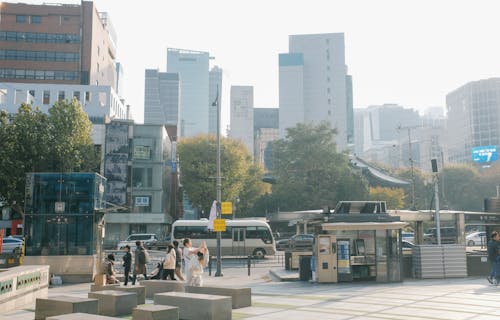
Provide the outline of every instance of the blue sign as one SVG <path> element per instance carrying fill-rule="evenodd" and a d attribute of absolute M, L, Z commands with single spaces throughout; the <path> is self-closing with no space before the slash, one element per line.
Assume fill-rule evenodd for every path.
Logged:
<path fill-rule="evenodd" d="M 482 146 L 480 147 L 476 147 L 472 149 L 472 160 L 475 162 L 480 163 L 484 163 L 493 162 L 498 160 L 498 147 L 496 146 Z"/>

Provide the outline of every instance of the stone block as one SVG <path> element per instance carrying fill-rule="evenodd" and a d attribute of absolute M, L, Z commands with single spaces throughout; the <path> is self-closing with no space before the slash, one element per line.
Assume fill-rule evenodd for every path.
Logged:
<path fill-rule="evenodd" d="M 105 320 L 120 319 L 122 318 L 110 317 L 101 315 L 97 315 L 82 313 L 71 313 L 73 314 L 68 314 L 50 317 L 46 319 L 49 320 Z"/>
<path fill-rule="evenodd" d="M 89 298 L 93 298 L 98 300 L 98 314 L 102 315 L 111 316 L 119 316 L 131 314 L 133 309 L 137 306 L 137 295 L 132 292 L 126 292 L 111 290 L 106 290 L 102 291 L 99 291 L 87 293 Z"/>
<path fill-rule="evenodd" d="M 173 280 L 143 280 L 139 283 L 146 288 L 146 298 L 152 299 L 156 293 L 171 292 L 184 292 L 185 282 L 181 281 Z"/>
<path fill-rule="evenodd" d="M 225 296 L 180 292 L 166 292 L 164 293 L 158 293 L 154 295 L 154 303 L 162 305 L 175 306 L 179 308 L 179 318 L 187 320 L 232 320 L 232 304 L 230 296 Z"/>
<path fill-rule="evenodd" d="M 117 286 L 112 289 L 113 290 L 127 292 L 133 292 L 137 294 L 137 305 L 145 304 L 145 290 L 146 292 L 145 286 L 139 285 L 129 286 L 125 286 L 121 285 L 123 286 Z"/>
<path fill-rule="evenodd" d="M 251 288 L 243 287 L 222 287 L 204 286 L 200 287 L 194 286 L 185 286 L 185 292 L 196 293 L 217 295 L 226 296 L 231 296 L 232 300 L 232 308 L 235 309 L 251 306 Z"/>
<path fill-rule="evenodd" d="M 91 284 L 90 290 L 91 292 L 107 290 L 115 290 L 117 289 L 115 288 L 120 286 L 120 284 L 107 284 L 103 285 L 97 284 Z"/>
<path fill-rule="evenodd" d="M 50 298 L 37 298 L 35 308 L 35 320 L 46 319 L 47 317 L 73 313 L 77 313 L 98 314 L 98 300 L 90 298 L 89 299 L 69 296 L 58 296 Z"/>
<path fill-rule="evenodd" d="M 179 320 L 179 308 L 173 306 L 159 305 L 141 305 L 134 309 L 132 315 L 132 320 Z"/>

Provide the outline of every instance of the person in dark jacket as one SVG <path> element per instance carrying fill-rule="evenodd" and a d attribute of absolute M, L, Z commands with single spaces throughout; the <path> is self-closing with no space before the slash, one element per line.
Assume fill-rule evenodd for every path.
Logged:
<path fill-rule="evenodd" d="M 146 250 L 142 245 L 142 241 L 138 240 L 136 242 L 136 249 L 134 255 L 134 268 L 132 281 L 132 285 L 135 285 L 136 280 L 138 274 L 143 274 L 145 280 L 148 280 L 146 264 L 149 262 L 149 256 Z"/>
<path fill-rule="evenodd" d="M 500 244 L 499 240 L 499 235 L 497 231 L 492 231 L 491 235 L 487 245 L 488 259 L 490 261 L 491 267 L 490 275 L 487 278 L 489 283 L 497 285 L 500 275 L 497 271 L 499 262 L 498 263 Z"/>
<path fill-rule="evenodd" d="M 128 284 L 129 276 L 131 269 L 132 255 L 131 257 L 130 249 L 131 249 L 129 245 L 126 245 L 125 248 L 125 253 L 123 257 L 124 277 L 124 284 L 125 286 Z"/>

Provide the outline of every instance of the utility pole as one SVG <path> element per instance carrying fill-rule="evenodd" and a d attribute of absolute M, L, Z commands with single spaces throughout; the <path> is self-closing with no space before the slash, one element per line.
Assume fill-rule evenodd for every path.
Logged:
<path fill-rule="evenodd" d="M 216 165 L 217 169 L 216 174 L 216 190 L 217 212 L 217 219 L 221 218 L 221 182 L 221 175 L 220 160 L 221 156 L 220 151 L 220 118 L 221 116 L 219 91 L 219 87 L 217 84 L 217 92 L 216 99 L 211 106 L 217 107 L 217 124 L 216 139 L 217 141 L 216 146 L 217 152 Z M 217 263 L 215 276 L 218 277 L 222 276 L 221 265 L 221 232 L 217 232 Z"/>
<path fill-rule="evenodd" d="M 414 167 L 414 163 L 412 155 L 412 146 L 411 133 L 411 129 L 414 129 L 420 126 L 402 126 L 400 125 L 396 128 L 399 130 L 406 129 L 408 133 L 409 158 L 411 173 L 412 188 L 411 193 L 412 205 L 411 210 L 416 210 L 415 197 L 415 180 Z"/>
<path fill-rule="evenodd" d="M 432 171 L 434 174 L 434 180 L 435 202 L 435 214 L 436 226 L 437 244 L 441 246 L 441 241 L 440 222 L 439 201 L 439 185 L 438 174 L 437 159 L 432 159 L 431 161 Z"/>

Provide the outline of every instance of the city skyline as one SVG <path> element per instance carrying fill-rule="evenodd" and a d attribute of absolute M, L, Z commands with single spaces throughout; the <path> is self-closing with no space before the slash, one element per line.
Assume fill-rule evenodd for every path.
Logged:
<path fill-rule="evenodd" d="M 222 130 L 224 134 L 229 120 L 229 93 L 231 85 L 252 85 L 255 89 L 255 107 L 278 107 L 278 54 L 288 52 L 288 35 L 341 32 L 345 34 L 346 63 L 353 78 L 354 107 L 392 103 L 414 108 L 422 112 L 424 107 L 445 106 L 445 95 L 468 82 L 500 75 L 500 66 L 496 61 L 500 53 L 500 45 L 494 42 L 499 30 L 495 14 L 500 7 L 500 3 L 493 1 L 466 2 L 460 1 L 420 2 L 380 1 L 339 1 L 334 4 L 324 1 L 280 3 L 215 1 L 208 3 L 198 3 L 195 11 L 190 3 L 161 3 L 145 0 L 140 7 L 136 3 L 111 0 L 95 0 L 97 10 L 108 12 L 118 36 L 117 60 L 123 64 L 125 80 L 125 96 L 137 122 L 143 122 L 144 69 L 159 69 L 164 72 L 166 49 L 170 47 L 207 51 L 216 59 L 210 62 L 223 68 Z M 58 2 L 77 4 L 81 1 L 66 0 Z M 30 0 L 29 3 L 42 3 L 42 0 Z"/>

